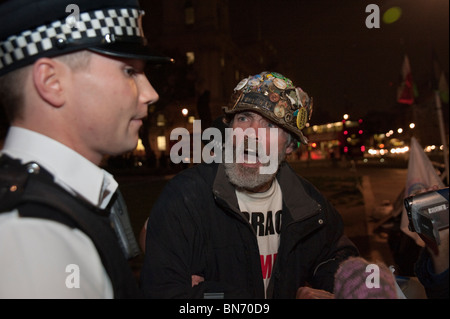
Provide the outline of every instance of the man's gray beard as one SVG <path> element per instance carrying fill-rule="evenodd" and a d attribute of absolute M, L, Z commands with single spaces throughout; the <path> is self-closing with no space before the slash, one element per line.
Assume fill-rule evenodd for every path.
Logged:
<path fill-rule="evenodd" d="M 224 159 L 223 163 L 224 163 L 225 172 L 229 180 L 238 190 L 242 189 L 247 190 L 253 190 L 270 182 L 274 179 L 279 169 L 277 169 L 273 174 L 260 174 L 259 167 L 254 168 L 252 167 L 244 167 L 242 163 L 236 163 L 236 148 L 234 145 L 233 149 L 234 163 L 227 163 Z M 285 158 L 285 150 L 283 149 L 278 155 L 278 168 L 284 160 Z M 262 165 L 269 165 L 269 163 Z"/>

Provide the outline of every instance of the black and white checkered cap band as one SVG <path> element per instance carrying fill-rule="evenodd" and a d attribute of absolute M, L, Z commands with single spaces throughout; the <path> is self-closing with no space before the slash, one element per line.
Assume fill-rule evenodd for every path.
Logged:
<path fill-rule="evenodd" d="M 48 25 L 40 26 L 33 30 L 27 30 L 18 35 L 9 36 L 5 41 L 0 42 L 0 72 L 5 68 L 13 64 L 48 51 L 63 47 L 72 43 L 90 43 L 93 45 L 98 45 L 109 42 L 114 42 L 116 38 L 143 38 L 138 19 L 143 14 L 142 10 L 130 8 L 124 8 L 120 9 L 109 9 L 80 13 L 78 21 L 67 19 L 56 21 Z"/>

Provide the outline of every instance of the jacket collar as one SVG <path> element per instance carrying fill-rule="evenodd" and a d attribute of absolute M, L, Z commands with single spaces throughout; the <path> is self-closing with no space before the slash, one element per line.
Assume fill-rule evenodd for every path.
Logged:
<path fill-rule="evenodd" d="M 302 220 L 315 215 L 320 207 L 320 205 L 308 194 L 302 181 L 297 174 L 285 161 L 280 166 L 280 167 L 276 177 L 282 190 L 284 207 L 287 207 L 294 221 Z M 214 195 L 222 200 L 234 211 L 240 213 L 238 202 L 235 192 L 235 188 L 230 182 L 225 172 L 224 164 L 219 164 L 213 184 L 213 191 Z"/>
<path fill-rule="evenodd" d="M 218 197 L 224 201 L 233 211 L 240 213 L 239 205 L 238 202 L 237 197 L 235 193 L 235 187 L 231 183 L 226 175 L 224 166 L 221 162 L 218 166 L 216 175 L 213 184 L 213 191 L 214 195 Z"/>
<path fill-rule="evenodd" d="M 283 162 L 277 174 L 277 178 L 281 188 L 283 196 L 283 202 L 290 212 L 294 221 L 302 220 L 310 217 L 316 214 L 320 208 L 320 204 L 313 198 L 311 196 L 305 187 L 305 183 L 302 178 L 298 176 L 288 163 Z"/>

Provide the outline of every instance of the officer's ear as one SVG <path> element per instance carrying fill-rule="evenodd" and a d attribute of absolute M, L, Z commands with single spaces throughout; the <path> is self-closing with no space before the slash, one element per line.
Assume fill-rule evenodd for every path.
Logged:
<path fill-rule="evenodd" d="M 50 105 L 58 108 L 62 106 L 65 102 L 62 77 L 66 70 L 64 69 L 65 65 L 55 59 L 45 58 L 40 58 L 33 64 L 32 73 L 32 77 L 34 85 L 40 97 Z"/>

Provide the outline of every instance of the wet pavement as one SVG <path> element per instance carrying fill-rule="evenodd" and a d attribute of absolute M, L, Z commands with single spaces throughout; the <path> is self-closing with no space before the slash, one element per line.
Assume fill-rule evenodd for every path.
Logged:
<path fill-rule="evenodd" d="M 382 260 L 388 265 L 394 264 L 391 252 L 388 245 L 386 236 L 382 233 L 374 231 L 382 224 L 382 222 L 391 216 L 393 207 L 398 197 L 403 191 L 405 186 L 407 175 L 407 169 L 390 168 L 378 169 L 365 169 L 363 168 L 359 170 L 362 177 L 363 175 L 362 191 L 364 198 L 364 202 L 366 215 L 367 229 L 367 234 L 370 239 L 371 250 L 370 257 L 374 260 Z"/>
<path fill-rule="evenodd" d="M 392 168 L 386 165 L 365 165 L 361 163 L 353 165 L 342 165 L 335 167 L 325 163 L 321 165 L 317 164 L 308 166 L 304 163 L 296 167 L 299 174 L 307 178 L 314 176 L 334 177 L 338 176 L 348 179 L 354 177 L 357 186 L 363 197 L 362 201 L 356 199 L 353 203 L 352 200 L 346 201 L 342 204 L 338 203 L 334 205 L 343 217 L 346 233 L 358 247 L 362 256 L 374 262 L 379 261 L 383 262 L 389 266 L 394 264 L 392 254 L 390 250 L 386 233 L 376 231 L 381 224 L 382 226 L 384 220 L 388 220 L 392 212 L 392 206 L 395 202 L 405 186 L 407 175 L 407 168 Z M 327 189 L 321 189 L 327 197 Z M 349 196 L 344 193 L 342 193 L 343 197 Z"/>

